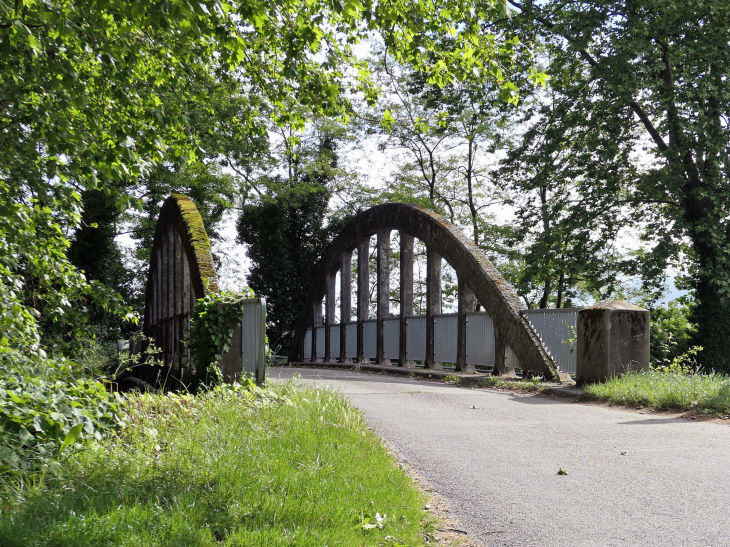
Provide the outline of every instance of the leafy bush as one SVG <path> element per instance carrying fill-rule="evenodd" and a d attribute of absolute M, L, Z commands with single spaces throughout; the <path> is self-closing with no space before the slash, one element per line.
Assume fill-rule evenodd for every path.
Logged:
<path fill-rule="evenodd" d="M 59 456 L 65 451 L 78 448 L 88 441 L 99 441 L 109 432 L 123 426 L 125 415 L 122 397 L 108 393 L 101 381 L 87 377 L 78 364 L 67 360 L 55 360 L 38 356 L 28 357 L 15 352 L 0 353 L 0 367 L 3 372 L 0 378 L 0 474 L 35 471 L 47 465 L 55 473 L 60 473 Z"/>
<path fill-rule="evenodd" d="M 666 367 L 672 364 L 677 358 L 690 352 L 692 339 L 698 329 L 689 319 L 694 307 L 694 301 L 688 297 L 682 297 L 669 302 L 666 306 L 661 306 L 651 310 L 651 326 L 650 351 L 652 365 L 656 367 Z M 691 355 L 695 356 L 699 350 L 694 350 Z"/>

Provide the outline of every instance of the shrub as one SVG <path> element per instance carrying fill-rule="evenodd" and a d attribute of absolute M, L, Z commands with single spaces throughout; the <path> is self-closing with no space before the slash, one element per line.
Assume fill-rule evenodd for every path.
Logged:
<path fill-rule="evenodd" d="M 0 379 L 0 474 L 32 472 L 48 465 L 55 474 L 61 471 L 58 459 L 62 452 L 79 448 L 87 442 L 100 440 L 108 433 L 124 425 L 125 414 L 122 397 L 108 393 L 101 381 L 80 374 L 81 366 L 69 360 L 27 356 L 14 352 L 6 351 L 0 354 L 0 367 L 3 373 Z"/>

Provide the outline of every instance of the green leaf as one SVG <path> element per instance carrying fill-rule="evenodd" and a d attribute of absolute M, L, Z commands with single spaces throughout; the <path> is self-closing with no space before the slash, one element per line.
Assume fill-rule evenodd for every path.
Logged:
<path fill-rule="evenodd" d="M 73 444 L 78 440 L 81 433 L 84 425 L 83 423 L 79 423 L 70 429 L 64 438 L 62 445 L 59 449 L 59 453 L 69 446 Z"/>

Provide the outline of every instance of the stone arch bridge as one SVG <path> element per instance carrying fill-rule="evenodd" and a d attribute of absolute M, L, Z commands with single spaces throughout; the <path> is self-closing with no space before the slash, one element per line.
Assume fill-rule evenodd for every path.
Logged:
<path fill-rule="evenodd" d="M 467 362 L 467 314 L 472 311 L 476 297 L 493 321 L 495 337 L 495 372 L 505 373 L 505 352 L 512 351 L 524 372 L 560 382 L 558 369 L 529 321 L 520 314 L 521 303 L 514 291 L 481 250 L 452 224 L 438 214 L 417 206 L 396 203 L 376 206 L 357 215 L 333 241 L 322 260 L 295 331 L 288 361 L 318 360 L 318 337 L 313 328 L 324 324 L 324 361 L 350 361 L 348 354 L 355 353 L 357 362 L 364 362 L 365 325 L 369 304 L 369 261 L 358 257 L 369 257 L 370 241 L 373 235 L 377 237 L 376 312 L 376 363 L 386 364 L 384 323 L 389 317 L 390 276 L 389 261 L 391 231 L 398 231 L 400 236 L 400 299 L 398 361 L 401 366 L 412 366 L 413 362 L 408 354 L 408 321 L 413 315 L 413 264 L 414 238 L 421 240 L 427 248 L 425 353 L 421 358 L 427 368 L 438 369 L 442 366 L 436 359 L 435 344 L 435 318 L 441 311 L 441 276 L 442 258 L 454 269 L 458 278 L 458 309 L 456 370 L 468 372 L 474 370 L 474 365 Z M 347 328 L 339 328 L 339 344 L 333 344 L 330 327 L 335 325 L 336 299 L 336 276 L 340 271 L 340 325 L 350 322 L 352 299 L 351 289 L 352 257 L 356 250 L 358 258 L 357 285 L 357 337 L 347 336 Z M 305 339 L 308 335 L 310 355 L 304 355 Z M 356 351 L 348 350 L 348 338 L 356 343 Z M 339 346 L 339 355 L 332 355 L 332 346 Z M 322 318 L 322 302 L 326 311 Z"/>

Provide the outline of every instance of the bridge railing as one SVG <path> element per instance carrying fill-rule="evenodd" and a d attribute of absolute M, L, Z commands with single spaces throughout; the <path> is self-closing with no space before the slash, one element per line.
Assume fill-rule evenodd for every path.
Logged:
<path fill-rule="evenodd" d="M 514 352 L 527 374 L 561 381 L 559 372 L 535 330 L 521 313 L 521 300 L 479 247 L 444 218 L 428 210 L 411 205 L 394 203 L 376 206 L 356 215 L 331 243 L 321 260 L 293 335 L 289 358 L 292 363 L 308 359 L 342 362 L 355 359 L 363 363 L 372 359 L 384 366 L 396 359 L 402 367 L 413 366 L 415 361 L 423 361 L 427 368 L 440 370 L 443 362 L 454 362 L 458 371 L 473 372 L 475 364 L 492 365 L 499 375 L 510 375 L 513 371 L 505 364 L 510 352 Z M 414 243 L 417 238 L 426 249 L 424 317 L 414 317 Z M 458 315 L 442 314 L 442 269 L 444 260 L 457 276 Z M 398 319 L 390 318 L 392 285 L 390 280 L 391 240 L 395 229 L 398 233 L 399 264 L 398 269 Z M 373 236 L 375 240 L 375 279 L 372 285 L 370 265 Z M 489 314 L 489 319 L 474 314 L 476 302 Z M 353 252 L 357 252 L 357 275 L 353 276 Z M 315 331 L 305 349 L 305 335 L 314 327 Z M 358 320 L 356 326 L 349 325 L 354 314 Z M 374 295 L 375 317 L 370 316 Z M 475 329 L 477 333 L 469 337 L 467 332 Z M 485 322 L 480 328 L 474 323 Z M 357 288 L 353 292 L 354 276 Z M 355 295 L 357 306 L 352 306 Z"/>
<path fill-rule="evenodd" d="M 561 372 L 575 374 L 577 370 L 577 335 L 578 313 L 581 308 L 560 308 L 556 309 L 532 309 L 520 311 L 522 315 L 526 317 L 535 330 Z"/>
<path fill-rule="evenodd" d="M 522 310 L 521 314 L 526 317 L 561 371 L 572 374 L 576 373 L 576 329 L 579 308 Z M 466 364 L 489 368 L 495 365 L 496 348 L 494 323 L 486 312 L 467 312 L 466 345 Z M 345 329 L 346 359 L 355 363 L 357 356 L 357 322 L 315 327 L 317 339 L 315 360 L 325 361 L 325 329 L 330 328 L 330 356 L 340 356 L 341 329 Z M 442 363 L 455 363 L 457 358 L 458 313 L 448 314 L 438 314 L 434 316 L 435 360 Z M 410 361 L 424 361 L 426 354 L 426 316 L 406 316 L 406 358 Z M 399 359 L 400 317 L 384 319 L 383 331 L 385 359 L 393 361 Z M 377 360 L 376 319 L 364 320 L 364 360 Z M 312 355 L 312 331 L 311 326 L 304 336 L 304 354 L 309 361 Z M 506 360 L 509 368 L 520 368 L 519 361 L 507 345 Z"/>

